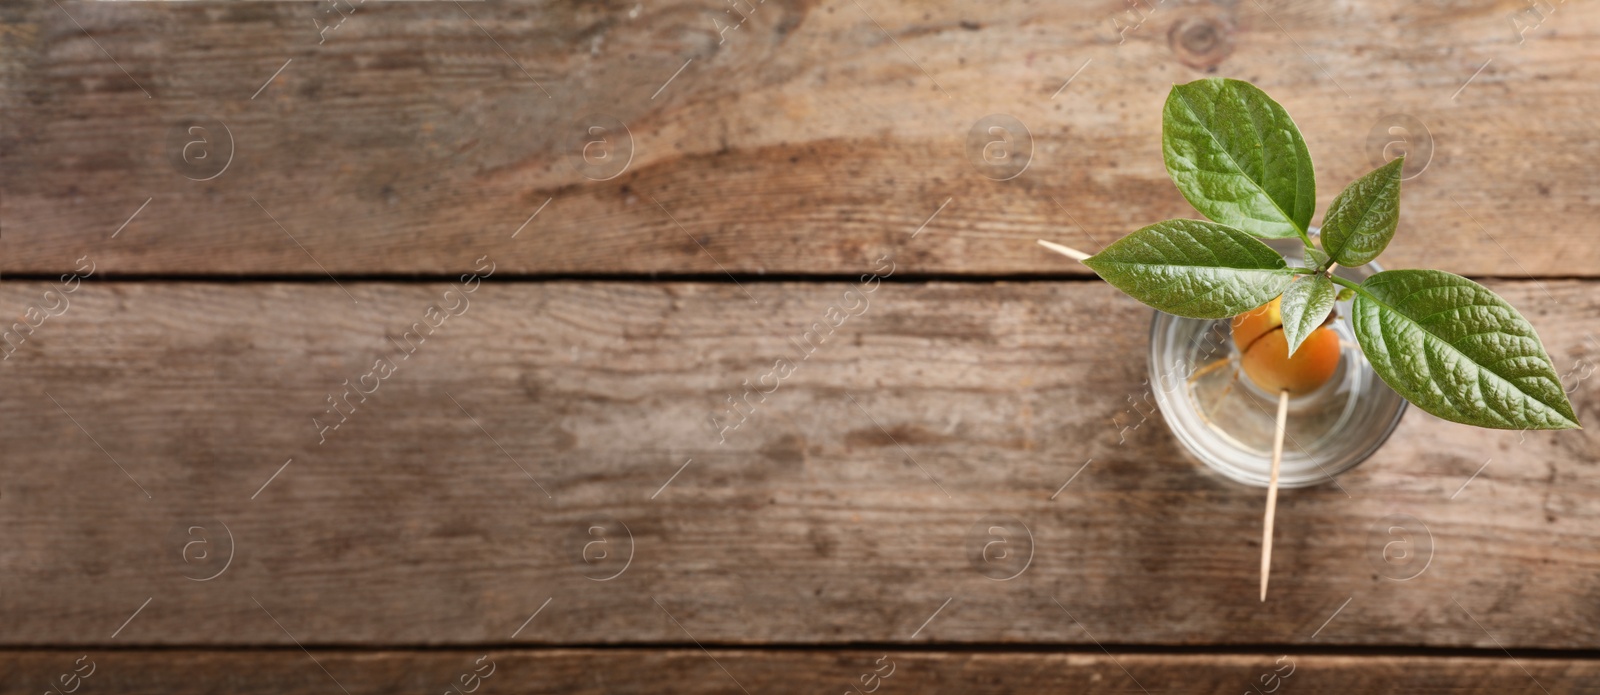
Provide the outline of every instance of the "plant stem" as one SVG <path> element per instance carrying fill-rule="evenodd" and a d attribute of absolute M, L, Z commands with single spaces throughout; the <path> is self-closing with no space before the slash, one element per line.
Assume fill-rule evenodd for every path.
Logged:
<path fill-rule="evenodd" d="M 1359 284 L 1336 275 L 1330 275 L 1330 280 L 1337 284 L 1351 289 L 1359 294 L 1365 295 L 1370 299 L 1377 300 L 1370 292 L 1366 290 Z"/>

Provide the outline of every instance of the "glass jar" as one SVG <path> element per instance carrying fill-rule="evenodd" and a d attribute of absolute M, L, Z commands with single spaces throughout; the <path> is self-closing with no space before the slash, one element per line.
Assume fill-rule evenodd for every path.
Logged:
<path fill-rule="evenodd" d="M 1189 453 L 1208 467 L 1237 482 L 1260 487 L 1268 486 L 1278 396 L 1255 386 L 1241 370 L 1241 353 L 1232 342 L 1230 320 L 1196 320 L 1156 311 L 1151 330 L 1149 379 L 1159 408 L 1170 429 Z M 1290 399 L 1279 485 L 1286 488 L 1303 487 L 1327 482 L 1365 460 L 1384 443 L 1396 427 L 1409 404 L 1379 378 L 1358 346 L 1351 321 L 1351 301 L 1338 301 L 1330 327 L 1340 336 L 1341 359 L 1331 379 L 1317 390 Z M 1305 266 L 1299 239 L 1266 240 L 1292 266 Z M 1336 275 L 1359 283 L 1380 270 L 1376 263 L 1354 268 L 1337 268 Z"/>

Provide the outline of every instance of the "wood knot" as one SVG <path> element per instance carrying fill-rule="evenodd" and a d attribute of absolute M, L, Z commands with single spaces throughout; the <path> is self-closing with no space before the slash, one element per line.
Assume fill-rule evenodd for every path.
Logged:
<path fill-rule="evenodd" d="M 1180 61 L 1189 67 L 1211 71 L 1232 53 L 1231 28 L 1219 20 L 1209 17 L 1186 17 L 1176 22 L 1169 31 L 1169 45 Z"/>

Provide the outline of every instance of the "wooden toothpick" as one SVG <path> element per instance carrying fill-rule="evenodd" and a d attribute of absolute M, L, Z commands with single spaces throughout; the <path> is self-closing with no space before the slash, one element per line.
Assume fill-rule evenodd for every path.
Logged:
<path fill-rule="evenodd" d="M 1280 392 L 1276 417 L 1276 422 L 1267 501 L 1264 522 L 1264 529 L 1260 578 L 1260 599 L 1263 603 L 1266 599 L 1270 569 L 1275 511 L 1278 489 L 1280 467 L 1286 430 L 1286 426 L 1289 392 L 1285 390 Z"/>
<path fill-rule="evenodd" d="M 1090 257 L 1090 255 L 1066 246 L 1040 239 L 1038 244 L 1048 249 L 1072 258 L 1080 262 Z"/>

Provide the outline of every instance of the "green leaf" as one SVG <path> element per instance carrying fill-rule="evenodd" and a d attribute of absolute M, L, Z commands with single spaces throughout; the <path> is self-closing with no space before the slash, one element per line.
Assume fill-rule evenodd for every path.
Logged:
<path fill-rule="evenodd" d="M 1340 264 L 1347 267 L 1356 267 L 1370 262 L 1379 256 L 1389 243 L 1395 232 L 1399 215 L 1401 171 L 1405 159 L 1401 156 L 1355 181 L 1334 199 L 1325 216 L 1321 230 L 1322 242 L 1329 255 Z"/>
<path fill-rule="evenodd" d="M 1173 219 L 1139 229 L 1108 246 L 1102 252 L 1082 261 L 1108 282 L 1139 301 L 1159 310 L 1189 318 L 1212 319 L 1228 318 L 1263 305 L 1280 294 L 1296 275 L 1279 253 L 1244 232 L 1219 224 L 1197 220 Z"/>
<path fill-rule="evenodd" d="M 1304 261 L 1307 267 L 1320 271 L 1325 270 L 1331 261 L 1330 257 L 1322 251 L 1312 246 L 1306 246 L 1304 249 Z"/>
<path fill-rule="evenodd" d="M 1163 149 L 1168 173 L 1186 199 L 1199 211 L 1213 220 L 1268 239 L 1302 236 L 1307 229 L 1315 207 L 1315 183 L 1311 159 L 1304 140 L 1286 111 L 1258 88 L 1244 81 L 1210 78 L 1172 87 L 1163 112 Z"/>
<path fill-rule="evenodd" d="M 1534 329 L 1514 308 L 1490 290 L 1466 278 L 1435 270 L 1397 270 L 1377 273 L 1366 280 L 1352 307 L 1356 334 L 1368 359 L 1382 379 L 1410 402 L 1443 419 L 1487 428 L 1508 429 L 1568 429 L 1580 427 L 1553 365 Z"/>
<path fill-rule="evenodd" d="M 1306 338 L 1324 322 L 1333 309 L 1337 292 L 1333 284 L 1325 275 L 1303 275 L 1284 290 L 1280 304 L 1283 327 L 1288 345 L 1288 354 L 1292 356 Z"/>
<path fill-rule="evenodd" d="M 1341 288 L 1337 295 L 1336 300 L 1342 302 L 1351 300 L 1355 295 L 1354 290 L 1347 288 Z"/>

